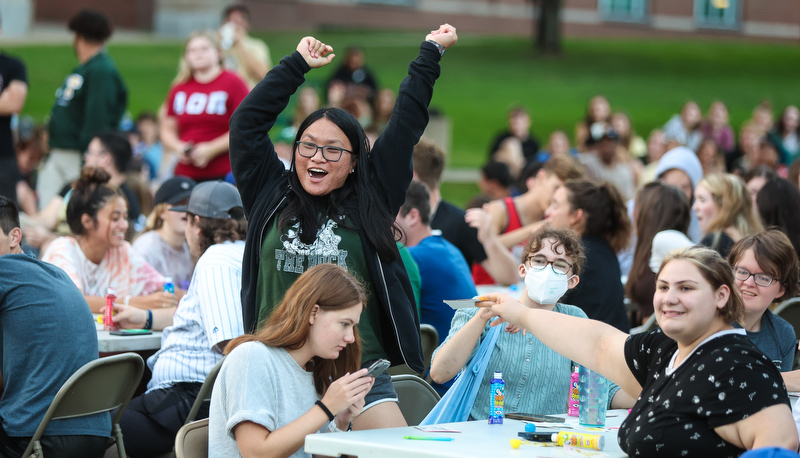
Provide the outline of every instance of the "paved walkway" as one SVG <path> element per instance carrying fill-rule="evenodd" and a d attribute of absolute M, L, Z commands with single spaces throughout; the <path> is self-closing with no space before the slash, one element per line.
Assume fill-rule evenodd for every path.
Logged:
<path fill-rule="evenodd" d="M 481 172 L 477 169 L 457 168 L 449 168 L 444 170 L 442 177 L 442 182 L 465 183 L 477 183 Z"/>

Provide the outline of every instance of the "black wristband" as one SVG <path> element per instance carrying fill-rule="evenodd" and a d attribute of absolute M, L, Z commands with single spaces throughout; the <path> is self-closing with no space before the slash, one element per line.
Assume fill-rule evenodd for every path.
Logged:
<path fill-rule="evenodd" d="M 147 319 L 145 324 L 144 327 L 145 330 L 149 330 L 152 328 L 153 320 L 153 314 L 151 310 L 147 310 Z"/>
<path fill-rule="evenodd" d="M 427 42 L 432 44 L 437 47 L 437 48 L 439 52 L 441 58 L 447 49 L 444 46 L 433 40 L 427 40 Z"/>
<path fill-rule="evenodd" d="M 317 400 L 314 404 L 318 406 L 325 412 L 329 419 L 329 421 L 334 421 L 335 417 L 331 411 L 320 401 L 322 400 Z"/>

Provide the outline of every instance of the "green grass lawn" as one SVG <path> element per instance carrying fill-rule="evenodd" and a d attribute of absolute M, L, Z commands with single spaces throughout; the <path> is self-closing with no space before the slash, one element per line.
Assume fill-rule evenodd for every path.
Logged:
<path fill-rule="evenodd" d="M 551 130 L 564 129 L 572 136 L 575 124 L 584 114 L 586 101 L 594 94 L 605 94 L 614 110 L 625 110 L 630 114 L 635 129 L 644 137 L 652 129 L 663 124 L 686 100 L 695 99 L 705 111 L 712 100 L 719 98 L 729 106 L 732 124 L 736 131 L 760 100 L 770 99 L 776 112 L 788 104 L 800 104 L 797 64 L 800 60 L 800 46 L 794 43 L 780 44 L 688 40 L 566 39 L 562 57 L 537 56 L 526 38 L 476 37 L 462 34 L 460 43 L 445 54 L 442 75 L 437 84 L 432 105 L 451 118 L 453 135 L 450 166 L 476 168 L 485 161 L 489 142 L 504 127 L 507 108 L 520 103 L 531 109 L 534 131 L 543 143 Z M 176 70 L 182 42 L 163 44 L 116 44 L 109 47 L 129 87 L 131 114 L 156 109 L 163 100 Z M 396 89 L 405 74 L 408 62 L 413 59 L 424 33 L 360 32 L 332 30 L 315 33 L 342 54 L 347 45 L 357 43 L 364 47 L 367 63 L 377 75 L 381 85 Z M 57 87 L 77 62 L 70 46 L 37 45 L 33 46 L 5 46 L 4 50 L 25 60 L 28 67 L 30 91 L 24 113 L 42 121 L 49 111 Z M 288 34 L 260 33 L 270 46 L 274 61 L 293 50 L 303 32 Z M 323 69 L 309 74 L 309 82 L 321 86 L 333 69 Z M 457 196 L 454 201 L 462 204 L 466 199 Z"/>

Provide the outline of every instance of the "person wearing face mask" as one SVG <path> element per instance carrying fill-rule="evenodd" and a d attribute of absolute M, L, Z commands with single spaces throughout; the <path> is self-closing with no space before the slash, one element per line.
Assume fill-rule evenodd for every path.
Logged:
<path fill-rule="evenodd" d="M 560 414 L 566 412 L 572 364 L 569 358 L 562 357 L 545 346 L 536 337 L 511 325 L 498 337 L 477 395 L 478 400 L 488 400 L 493 371 L 502 371 L 506 382 L 504 407 L 510 412 L 527 412 L 541 414 Z M 519 302 L 532 309 L 540 309 L 585 318 L 586 314 L 580 308 L 558 302 L 560 297 L 579 283 L 579 275 L 585 259 L 578 234 L 572 230 L 545 227 L 534 232 L 523 252 L 523 263 L 518 266 L 525 283 Z M 470 360 L 491 328 L 477 307 L 472 309 L 459 309 L 453 318 L 449 335 L 433 354 L 430 375 L 435 382 L 442 383 L 454 377 Z M 470 413 L 470 420 L 487 419 L 489 412 L 489 402 L 475 402 Z M 614 386 L 609 393 L 609 400 L 615 395 L 619 387 Z"/>

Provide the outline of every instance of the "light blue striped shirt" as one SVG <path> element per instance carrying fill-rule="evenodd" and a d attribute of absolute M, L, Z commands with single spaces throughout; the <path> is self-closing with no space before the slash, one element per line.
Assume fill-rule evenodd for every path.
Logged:
<path fill-rule="evenodd" d="M 486 420 L 489 414 L 490 398 L 490 387 L 493 371 L 501 371 L 505 384 L 504 410 L 508 413 L 519 412 L 550 415 L 566 413 L 571 373 L 571 361 L 552 350 L 530 333 L 524 335 L 520 332 L 512 334 L 501 330 L 482 381 L 474 404 L 470 413 L 470 420 Z M 442 345 L 446 344 L 480 309 L 459 309 L 453 317 L 449 334 Z M 586 314 L 579 307 L 558 303 L 554 307 L 555 312 L 586 318 Z M 488 322 L 467 361 L 471 360 L 490 328 Z"/>
<path fill-rule="evenodd" d="M 210 246 L 197 262 L 189 288 L 180 302 L 173 319 L 173 325 L 164 329 L 162 338 L 161 349 L 146 361 L 153 375 L 148 385 L 148 390 L 165 388 L 179 382 L 203 382 L 210 371 L 222 357 L 221 350 L 213 348 L 218 344 L 243 334 L 241 295 L 242 262 L 245 245 L 244 241 L 227 242 Z"/>

